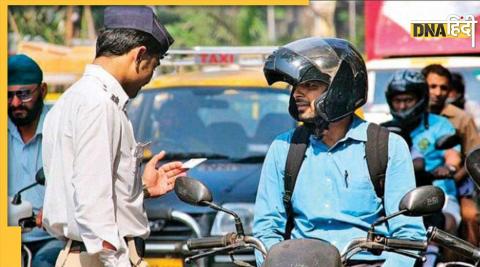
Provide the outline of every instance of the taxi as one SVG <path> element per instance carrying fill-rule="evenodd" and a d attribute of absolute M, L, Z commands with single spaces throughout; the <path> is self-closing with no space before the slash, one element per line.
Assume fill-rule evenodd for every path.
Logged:
<path fill-rule="evenodd" d="M 262 164 L 270 144 L 276 136 L 296 126 L 288 111 L 290 92 L 286 84 L 267 85 L 262 69 L 263 59 L 256 66 L 252 66 L 252 60 L 241 59 L 245 54 L 217 53 L 199 53 L 197 58 L 191 60 L 192 64 L 199 64 L 202 60 L 213 61 L 204 68 L 193 71 L 178 71 L 172 74 L 162 75 L 152 80 L 129 104 L 127 111 L 135 132 L 136 139 L 140 142 L 150 142 L 150 149 L 144 153 L 145 161 L 153 154 L 163 150 L 167 151 L 166 161 L 175 160 L 186 161 L 192 158 L 207 158 L 204 163 L 188 171 L 188 175 L 202 181 L 211 189 L 215 202 L 238 213 L 244 224 L 246 234 L 252 234 L 253 210 Z M 180 201 L 173 192 L 161 198 L 146 200 L 145 205 L 150 224 L 151 234 L 146 241 L 146 259 L 150 266 L 184 266 L 184 258 L 191 254 L 185 247 L 185 241 L 190 238 L 225 234 L 235 230 L 233 218 L 224 213 L 217 213 L 210 209 L 191 206 Z M 197 261 L 194 266 L 231 266 L 231 256 L 219 254 L 210 258 Z M 253 250 L 248 250 L 235 257 L 253 263 L 254 259 Z M 170 62 L 161 62 L 168 67 Z"/>
<path fill-rule="evenodd" d="M 46 96 L 45 95 L 44 104 L 49 110 L 51 108 L 60 97 L 62 93 L 56 92 L 48 92 Z"/>

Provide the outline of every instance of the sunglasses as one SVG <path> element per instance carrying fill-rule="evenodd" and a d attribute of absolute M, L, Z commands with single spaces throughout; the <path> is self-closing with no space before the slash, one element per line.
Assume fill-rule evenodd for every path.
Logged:
<path fill-rule="evenodd" d="M 40 86 L 41 85 L 36 85 L 38 86 L 32 89 L 23 88 L 19 90 L 15 91 L 8 91 L 8 102 L 10 103 L 12 102 L 14 97 L 16 96 L 23 102 L 28 102 L 32 100 L 33 98 L 33 94 Z"/>

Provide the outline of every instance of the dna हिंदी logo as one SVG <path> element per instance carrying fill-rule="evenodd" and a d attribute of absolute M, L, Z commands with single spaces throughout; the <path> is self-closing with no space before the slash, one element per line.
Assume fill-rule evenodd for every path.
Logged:
<path fill-rule="evenodd" d="M 472 38 L 471 44 L 473 49 L 475 46 L 475 25 L 478 23 L 473 15 L 466 15 L 462 16 L 454 15 L 449 15 L 446 20 L 421 20 L 411 21 L 410 26 L 410 33 L 411 37 L 418 38 Z"/>

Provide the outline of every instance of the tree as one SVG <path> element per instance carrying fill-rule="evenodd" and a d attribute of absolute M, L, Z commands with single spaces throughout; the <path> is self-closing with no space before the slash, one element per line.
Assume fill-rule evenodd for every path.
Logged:
<path fill-rule="evenodd" d="M 64 26 L 65 8 L 57 6 L 10 6 L 9 10 L 12 17 L 11 19 L 17 26 L 19 32 L 24 38 L 32 40 L 41 40 L 52 43 L 59 44 L 64 44 Z M 9 23 L 9 32 L 13 32 L 13 23 Z"/>

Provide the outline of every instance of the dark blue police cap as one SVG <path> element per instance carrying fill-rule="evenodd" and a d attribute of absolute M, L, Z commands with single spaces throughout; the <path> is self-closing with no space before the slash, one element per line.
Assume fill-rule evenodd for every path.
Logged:
<path fill-rule="evenodd" d="M 150 34 L 159 42 L 162 54 L 165 54 L 169 47 L 173 44 L 174 40 L 164 26 L 159 23 L 153 11 L 150 7 L 142 6 L 109 6 L 104 11 L 104 27 L 107 29 L 123 28 L 139 30 Z"/>

